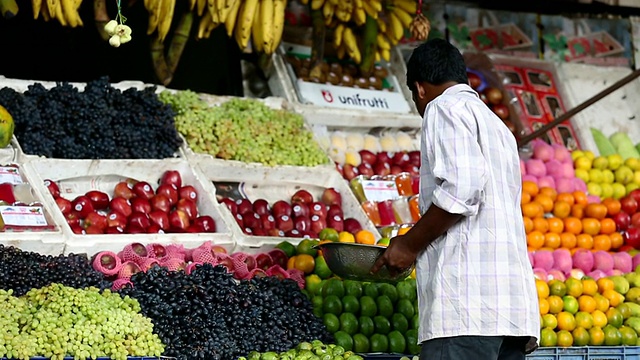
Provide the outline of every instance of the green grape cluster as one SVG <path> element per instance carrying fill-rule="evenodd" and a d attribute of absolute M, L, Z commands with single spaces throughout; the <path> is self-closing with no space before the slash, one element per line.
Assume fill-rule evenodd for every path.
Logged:
<path fill-rule="evenodd" d="M 153 324 L 149 319 L 140 314 L 140 306 L 137 300 L 106 290 L 102 292 L 98 288 L 76 289 L 58 284 L 52 284 L 44 288 L 33 289 L 23 296 L 15 298 L 12 291 L 0 290 L 0 354 L 0 358 L 27 360 L 36 356 L 42 356 L 55 360 L 70 356 L 76 359 L 95 359 L 99 357 L 109 357 L 116 360 L 126 360 L 128 356 L 160 356 L 164 351 L 164 346 L 157 335 L 153 333 Z"/>
<path fill-rule="evenodd" d="M 197 153 L 206 153 L 224 159 L 260 163 L 270 166 L 283 165 L 306 166 L 314 166 L 328 163 L 328 158 L 315 140 L 312 133 L 305 128 L 302 116 L 285 110 L 273 110 L 257 100 L 235 98 L 218 106 L 211 107 L 206 102 L 199 99 L 196 93 L 189 91 L 183 91 L 172 94 L 166 91 L 159 95 L 160 100 L 170 105 L 177 114 L 175 120 L 176 128 L 186 139 L 191 149 Z"/>
<path fill-rule="evenodd" d="M 246 357 L 242 357 L 237 360 L 325 360 L 363 360 L 362 356 L 356 354 L 351 351 L 346 351 L 343 347 L 333 344 L 325 344 L 318 340 L 315 340 L 311 342 L 302 342 L 295 348 L 282 353 L 270 352 L 259 353 L 257 352 L 252 352 Z"/>

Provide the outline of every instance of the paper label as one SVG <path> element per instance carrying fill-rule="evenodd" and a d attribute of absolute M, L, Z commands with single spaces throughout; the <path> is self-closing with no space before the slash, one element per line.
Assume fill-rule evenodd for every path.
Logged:
<path fill-rule="evenodd" d="M 367 200 L 376 202 L 388 200 L 392 200 L 400 197 L 400 196 L 397 190 L 395 181 L 377 180 L 367 180 L 362 183 L 364 193 Z"/>
<path fill-rule="evenodd" d="M 37 226 L 48 226 L 44 213 L 43 208 L 38 206 L 0 206 L 0 213 L 4 221 L 5 225 L 12 226 L 34 227 Z"/>
<path fill-rule="evenodd" d="M 115 185 L 123 181 L 130 181 L 135 182 L 135 180 L 119 175 L 87 175 L 89 176 L 84 176 L 60 180 L 58 184 L 61 194 L 68 195 L 65 197 L 73 197 L 85 194 L 87 191 L 92 190 L 101 191 L 110 194 L 113 192 Z"/>
<path fill-rule="evenodd" d="M 18 168 L 14 167 L 8 167 L 0 166 L 0 183 L 8 183 L 14 185 L 18 185 L 23 183 L 21 175 Z"/>

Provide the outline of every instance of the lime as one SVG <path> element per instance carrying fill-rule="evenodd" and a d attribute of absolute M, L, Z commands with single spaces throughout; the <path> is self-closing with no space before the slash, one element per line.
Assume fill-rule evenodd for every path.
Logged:
<path fill-rule="evenodd" d="M 323 299 L 323 309 L 324 313 L 330 313 L 336 315 L 340 315 L 342 312 L 343 307 L 342 306 L 341 299 L 334 295 L 330 295 Z"/>
<path fill-rule="evenodd" d="M 394 286 L 390 284 L 383 283 L 378 289 L 378 290 L 381 296 L 382 295 L 386 296 L 390 299 L 392 304 L 396 303 L 398 299 L 398 293 L 395 286 Z"/>
<path fill-rule="evenodd" d="M 376 285 L 372 283 L 365 283 L 363 286 L 363 294 L 372 298 L 377 298 L 379 294 Z"/>
<path fill-rule="evenodd" d="M 572 331 L 573 341 L 573 345 L 576 346 L 585 346 L 589 344 L 589 342 L 590 338 L 589 333 L 585 328 L 581 327 L 575 327 L 577 328 Z M 635 335 L 635 330 L 634 333 Z M 635 340 L 634 343 L 635 345 Z"/>
<path fill-rule="evenodd" d="M 389 352 L 399 354 L 404 354 L 407 346 L 405 337 L 400 331 L 394 330 L 388 334 L 389 346 Z"/>
<path fill-rule="evenodd" d="M 365 353 L 369 352 L 370 346 L 369 338 L 363 334 L 359 333 L 354 335 L 353 336 L 354 347 L 353 351 L 357 353 Z"/>
<path fill-rule="evenodd" d="M 622 339 L 622 345 L 629 346 L 636 346 L 638 340 L 638 336 L 636 332 L 633 328 L 627 326 L 623 326 L 619 328 L 619 329 Z"/>
<path fill-rule="evenodd" d="M 417 299 L 417 292 L 415 286 L 413 286 L 410 280 L 405 280 L 400 282 L 396 285 L 397 294 L 398 292 L 398 297 L 400 300 L 405 299 L 409 300 L 411 302 Z"/>
<path fill-rule="evenodd" d="M 342 280 L 336 279 L 328 279 L 323 286 L 322 292 L 325 297 L 330 295 L 334 295 L 340 298 L 344 297 L 345 293 L 344 285 Z"/>
<path fill-rule="evenodd" d="M 545 328 L 541 330 L 540 342 L 540 346 L 543 347 L 555 347 L 557 344 L 557 335 L 555 331 L 554 333 L 554 330 L 550 328 Z"/>
<path fill-rule="evenodd" d="M 312 295 L 320 295 L 320 293 L 322 286 L 322 280 L 318 275 L 312 274 L 313 275 L 306 276 L 305 279 L 305 289 Z"/>
<path fill-rule="evenodd" d="M 287 257 L 291 258 L 297 254 L 296 248 L 294 245 L 287 241 L 283 241 L 275 246 L 277 248 L 282 250 L 286 253 Z"/>
<path fill-rule="evenodd" d="M 402 314 L 408 319 L 412 319 L 415 313 L 414 308 L 410 300 L 408 299 L 399 299 L 396 305 L 396 310 L 397 312 Z"/>
<path fill-rule="evenodd" d="M 318 277 L 322 279 L 326 279 L 330 278 L 333 274 L 331 270 L 329 268 L 324 257 L 322 255 L 318 255 L 315 259 L 315 261 L 314 274 L 318 276 Z"/>
<path fill-rule="evenodd" d="M 339 319 L 336 315 L 331 313 L 324 314 L 323 321 L 323 322 L 329 333 L 333 334 L 340 330 L 340 324 L 341 324 Z"/>
<path fill-rule="evenodd" d="M 403 334 L 408 330 L 409 326 L 409 324 L 407 318 L 402 314 L 398 313 L 394 313 L 391 320 L 392 326 L 394 330 L 398 331 Z"/>
<path fill-rule="evenodd" d="M 351 336 L 345 332 L 343 331 L 339 331 L 334 334 L 334 336 L 336 345 L 341 346 L 346 351 L 352 351 L 353 349 L 353 340 Z"/>
<path fill-rule="evenodd" d="M 416 329 L 416 331 L 419 327 L 420 322 L 419 321 L 419 316 L 420 315 L 416 314 L 412 317 L 410 327 L 411 325 L 411 329 Z"/>
<path fill-rule="evenodd" d="M 309 239 L 303 239 L 298 245 L 296 249 L 298 255 L 304 254 L 309 255 L 316 258 L 318 251 L 312 247 L 316 245 L 316 241 Z"/>
<path fill-rule="evenodd" d="M 418 343 L 418 331 L 415 329 L 410 329 L 405 334 L 408 351 L 409 354 L 416 355 L 420 354 L 421 350 L 421 346 Z"/>
<path fill-rule="evenodd" d="M 323 228 L 318 235 L 320 240 L 328 240 L 334 242 L 338 242 L 339 236 L 338 232 L 335 229 L 331 228 Z"/>
<path fill-rule="evenodd" d="M 345 312 L 351 313 L 354 314 L 358 314 L 358 313 L 360 309 L 360 304 L 358 300 L 355 296 L 350 295 L 346 295 L 346 296 L 342 298 L 343 310 Z"/>
<path fill-rule="evenodd" d="M 378 310 L 378 314 L 379 314 L 385 317 L 390 318 L 394 312 L 394 310 L 392 302 L 388 296 L 384 295 L 380 295 L 376 300 L 376 302 Z"/>
<path fill-rule="evenodd" d="M 321 308 L 313 308 L 313 311 L 312 311 L 315 317 L 322 318 L 323 316 L 323 309 Z"/>
<path fill-rule="evenodd" d="M 375 326 L 372 317 L 362 316 L 359 319 L 359 332 L 365 335 L 366 336 L 371 336 L 375 331 Z"/>
<path fill-rule="evenodd" d="M 377 313 L 377 305 L 375 301 L 371 297 L 367 296 L 363 296 L 360 300 L 360 314 L 363 316 L 374 317 Z"/>
<path fill-rule="evenodd" d="M 391 330 L 391 324 L 389 320 L 385 317 L 378 315 L 373 318 L 373 320 L 375 328 L 375 332 L 379 334 L 388 334 Z"/>
<path fill-rule="evenodd" d="M 321 309 L 323 308 L 323 299 L 321 296 L 317 295 L 312 297 L 312 304 L 314 309 L 318 308 Z"/>
<path fill-rule="evenodd" d="M 345 312 L 341 314 L 339 318 L 340 320 L 340 330 L 350 335 L 353 335 L 357 333 L 359 328 L 358 324 L 358 320 L 354 314 Z"/>
<path fill-rule="evenodd" d="M 605 338 L 604 344 L 608 346 L 617 346 L 621 345 L 622 341 L 622 336 L 618 328 L 615 327 L 611 325 L 608 325 L 603 329 Z"/>
<path fill-rule="evenodd" d="M 384 238 L 380 238 L 376 243 L 376 245 L 384 246 L 388 246 L 390 241 L 391 240 L 387 237 L 382 237 Z"/>
<path fill-rule="evenodd" d="M 371 336 L 370 341 L 370 349 L 372 353 L 377 353 L 381 352 L 384 353 L 388 351 L 389 347 L 389 342 L 387 336 L 382 334 L 375 334 Z"/>
<path fill-rule="evenodd" d="M 344 283 L 345 291 L 346 295 L 351 295 L 357 297 L 355 298 L 359 298 L 362 296 L 363 290 L 362 283 L 361 283 L 357 281 L 349 280 L 345 280 Z"/>

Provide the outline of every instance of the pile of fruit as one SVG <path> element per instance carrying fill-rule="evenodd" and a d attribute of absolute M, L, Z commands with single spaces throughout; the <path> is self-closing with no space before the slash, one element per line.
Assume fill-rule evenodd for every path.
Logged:
<path fill-rule="evenodd" d="M 563 146 L 555 144 L 550 145 L 541 140 L 533 140 L 533 153 L 531 158 L 526 160 L 521 160 L 520 164 L 523 181 L 535 183 L 537 186 L 550 188 L 556 190 L 561 193 L 571 193 L 575 191 L 587 192 L 587 187 L 583 179 L 577 177 L 574 170 L 573 157 L 579 156 L 577 152 L 571 153 Z"/>
<path fill-rule="evenodd" d="M 198 193 L 193 185 L 182 185 L 182 176 L 178 171 L 171 170 L 164 172 L 159 181 L 159 186 L 154 190 L 151 184 L 145 181 L 128 180 L 122 181 L 115 185 L 112 198 L 104 192 L 92 190 L 72 200 L 63 197 L 57 183 L 51 180 L 45 180 L 45 184 L 54 198 L 57 205 L 75 234 L 117 234 L 126 233 L 130 234 L 149 233 L 212 233 L 216 231 L 216 222 L 211 216 L 199 214 L 198 209 Z"/>
<path fill-rule="evenodd" d="M 196 93 L 188 91 L 181 91 L 173 94 L 165 90 L 159 96 L 161 100 L 172 107 L 176 114 L 175 120 L 176 128 L 186 139 L 193 152 L 209 154 L 222 159 L 264 164 L 270 166 L 281 165 L 314 166 L 328 163 L 328 158 L 315 141 L 312 133 L 306 129 L 302 116 L 283 110 L 272 110 L 258 100 L 235 98 L 219 106 L 212 107 L 198 97 Z"/>
<path fill-rule="evenodd" d="M 315 340 L 310 343 L 308 342 L 303 342 L 297 345 L 296 348 L 281 353 L 269 352 L 264 353 L 252 352 L 246 357 L 241 357 L 237 360 L 288 360 L 312 358 L 316 356 L 326 360 L 363 360 L 362 356 L 356 354 L 351 351 L 346 351 L 343 347 L 333 344 L 323 344 L 320 340 Z"/>
<path fill-rule="evenodd" d="M 159 101 L 154 88 L 150 87 L 143 90 L 130 89 L 123 91 L 113 88 L 106 77 L 96 81 L 88 82 L 82 92 L 68 83 L 61 83 L 48 90 L 40 83 L 31 84 L 24 95 L 10 88 L 0 88 L 0 104 L 9 111 L 15 122 L 15 135 L 25 153 L 53 158 L 82 159 L 160 159 L 173 157 L 182 143 L 174 124 L 174 113 L 170 108 Z"/>
<path fill-rule="evenodd" d="M 293 69 L 297 78 L 303 81 L 320 83 L 322 84 L 327 83 L 333 85 L 374 90 L 386 90 L 393 91 L 386 79 L 389 75 L 387 68 L 379 65 L 375 66 L 374 70 L 371 76 L 365 77 L 357 66 L 350 64 L 342 64 L 338 62 L 332 62 L 322 61 L 320 66 L 323 72 L 311 73 L 312 65 L 310 58 L 302 58 L 292 55 L 288 55 L 286 59 Z"/>
<path fill-rule="evenodd" d="M 594 156 L 589 152 L 574 151 L 572 155 L 574 159 L 575 175 L 587 184 L 587 190 L 590 194 L 604 198 L 612 197 L 616 199 L 620 199 L 635 190 L 640 188 L 640 158 L 629 158 L 624 160 L 622 156 L 618 154 L 614 154 L 606 156 Z"/>

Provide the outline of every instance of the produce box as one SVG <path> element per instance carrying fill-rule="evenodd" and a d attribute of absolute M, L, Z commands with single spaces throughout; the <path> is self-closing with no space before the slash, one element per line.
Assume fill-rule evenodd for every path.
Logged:
<path fill-rule="evenodd" d="M 583 347 L 571 347 L 565 348 L 559 347 L 543 348 L 539 348 L 531 354 L 527 355 L 527 359 L 544 360 L 636 360 L 640 359 L 640 347 L 634 346 L 587 346 Z"/>
<path fill-rule="evenodd" d="M 0 163 L 21 162 L 21 154 L 19 148 L 18 142 L 15 136 L 13 136 L 11 142 L 7 147 L 0 149 Z"/>
<path fill-rule="evenodd" d="M 139 220 L 133 228 L 131 216 L 124 219 L 111 217 L 115 206 L 112 200 L 107 207 L 111 210 L 104 209 L 97 212 L 108 212 L 106 216 L 111 221 L 108 228 L 122 226 L 126 232 L 87 234 L 77 233 L 79 230 L 74 221 L 59 210 L 53 212 L 54 219 L 63 228 L 66 239 L 65 253 L 85 253 L 92 255 L 99 251 L 119 251 L 128 243 L 137 242 L 145 244 L 152 242 L 164 244 L 179 243 L 187 247 L 197 247 L 207 240 L 231 250 L 235 246 L 228 223 L 215 199 L 215 190 L 202 173 L 184 160 L 178 159 L 150 160 L 69 160 L 33 159 L 24 165 L 30 178 L 39 184 L 40 191 L 47 194 L 43 197 L 50 208 L 61 208 L 44 183 L 48 179 L 57 183 L 61 198 L 72 200 L 92 190 L 106 193 L 113 201 L 115 185 L 130 179 L 147 182 L 152 189 L 157 187 L 160 178 L 166 171 L 177 171 L 181 175 L 183 188 L 188 185 L 192 186 L 191 190 L 197 194 L 197 216 L 209 216 L 215 221 L 215 232 L 204 232 L 186 227 L 187 223 L 197 223 L 193 220 L 185 221 L 172 220 L 172 209 L 168 216 L 171 227 L 167 233 L 159 233 L 157 228 L 155 233 L 142 233 L 146 231 L 152 231 L 150 226 L 142 225 L 143 220 Z M 138 211 L 135 204 L 131 201 L 131 209 Z M 158 224 L 151 215 L 150 224 Z M 77 203 L 72 203 L 73 210 L 77 210 Z M 150 210 L 139 210 L 150 214 Z M 125 225 L 119 225 L 119 221 L 124 221 Z M 154 206 L 154 211 L 162 205 Z M 138 230 L 132 231 L 140 227 L 143 231 Z M 178 233 L 174 231 L 188 231 Z"/>
<path fill-rule="evenodd" d="M 197 164 L 206 179 L 212 181 L 216 188 L 215 194 L 220 202 L 224 198 L 229 198 L 233 200 L 246 199 L 253 202 L 259 199 L 265 199 L 270 206 L 279 201 L 288 202 L 298 190 L 307 190 L 312 196 L 315 202 L 319 202 L 325 189 L 332 188 L 341 194 L 343 218 L 352 218 L 358 221 L 363 229 L 370 231 L 379 239 L 379 234 L 362 209 L 345 181 L 341 179 L 338 173 L 332 169 L 294 168 L 267 167 L 251 164 L 226 163 L 212 162 L 202 158 Z M 230 220 L 232 232 L 236 241 L 235 251 L 241 251 L 251 253 L 265 252 L 284 240 L 297 244 L 303 237 L 288 237 L 261 235 L 249 235 L 242 230 L 238 222 L 226 206 L 222 206 L 222 212 Z"/>

